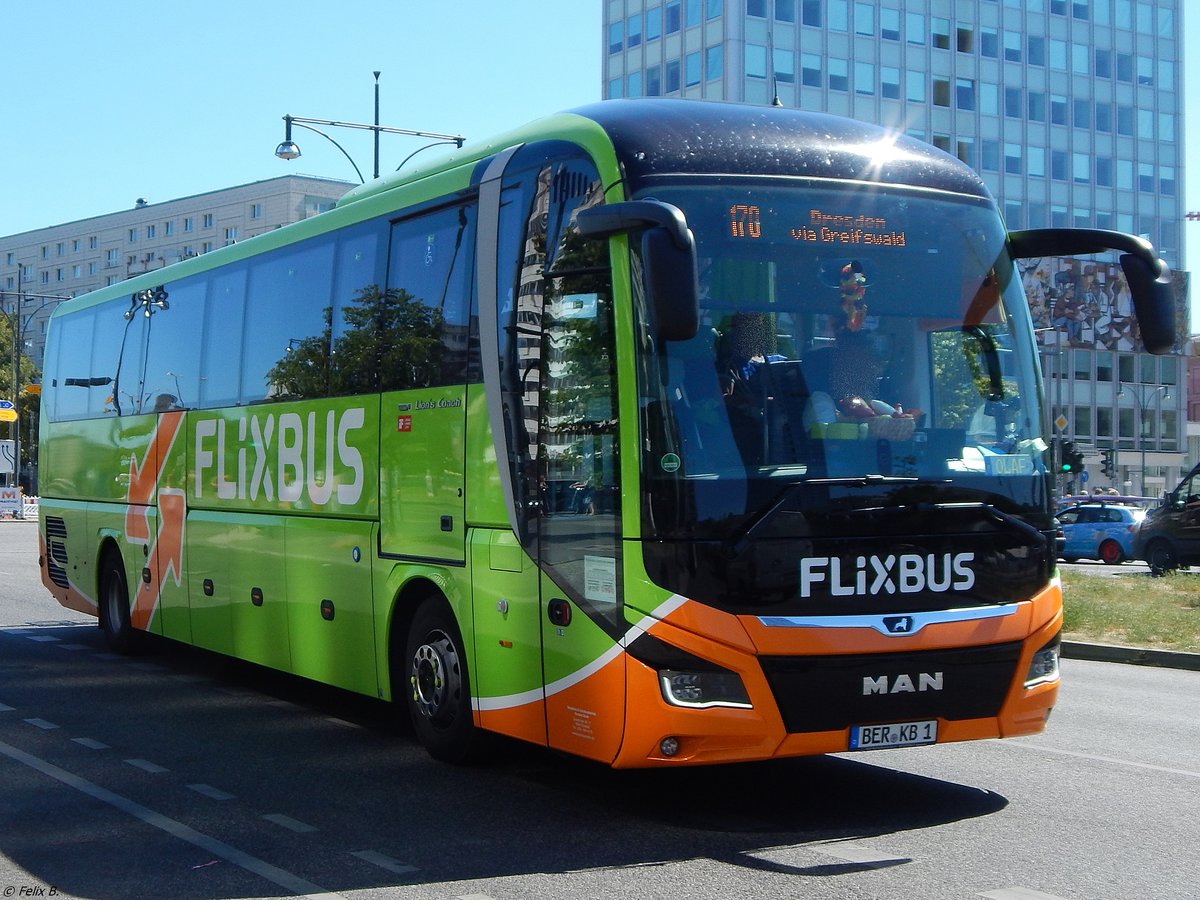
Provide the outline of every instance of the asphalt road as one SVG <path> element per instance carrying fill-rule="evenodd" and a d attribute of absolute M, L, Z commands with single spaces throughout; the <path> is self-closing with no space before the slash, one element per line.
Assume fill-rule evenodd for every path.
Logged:
<path fill-rule="evenodd" d="M 303 895 L 375 898 L 839 898 L 1194 898 L 1200 874 L 1200 720 L 1197 716 L 1200 673 L 1066 660 L 1062 696 L 1046 733 L 1035 737 L 705 769 L 619 773 L 516 744 L 498 744 L 489 765 L 461 769 L 432 762 L 385 705 L 165 643 L 134 659 L 109 655 L 94 625 L 41 599 L 27 581 L 29 525 L 0 522 L 0 896 L 231 898 Z"/>

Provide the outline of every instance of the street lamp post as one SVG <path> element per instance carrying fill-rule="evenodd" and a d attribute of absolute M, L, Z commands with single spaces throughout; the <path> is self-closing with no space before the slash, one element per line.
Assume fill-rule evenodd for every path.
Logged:
<path fill-rule="evenodd" d="M 380 173 L 380 156 L 379 141 L 381 133 L 396 134 L 431 139 L 433 143 L 421 147 L 402 162 L 401 167 L 417 152 L 431 146 L 454 143 L 459 149 L 463 146 L 465 136 L 386 127 L 379 124 L 379 81 L 380 71 L 374 71 L 374 120 L 373 125 L 303 117 L 286 114 L 283 118 L 285 125 L 285 139 L 276 147 L 275 156 L 289 161 L 301 155 L 300 148 L 292 138 L 292 127 L 298 126 L 314 132 L 328 140 L 344 155 L 353 167 L 361 182 L 366 183 L 360 169 L 345 148 L 329 135 L 313 126 L 338 127 L 372 131 L 374 144 L 374 158 L 373 177 L 378 178 Z"/>
<path fill-rule="evenodd" d="M 1145 480 L 1146 466 L 1146 456 L 1144 420 L 1146 405 L 1151 398 L 1162 392 L 1158 399 L 1160 414 L 1162 400 L 1171 398 L 1168 385 L 1144 386 L 1139 390 L 1135 385 L 1119 384 L 1118 397 L 1128 389 L 1129 395 L 1133 397 L 1137 416 L 1136 428 L 1137 448 L 1140 452 L 1139 492 L 1141 496 L 1146 496 Z M 1146 387 L 1152 387 L 1147 394 Z"/>

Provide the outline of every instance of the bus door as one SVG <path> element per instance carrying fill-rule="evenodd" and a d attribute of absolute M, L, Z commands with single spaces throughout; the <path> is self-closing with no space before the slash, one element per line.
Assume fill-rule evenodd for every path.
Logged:
<path fill-rule="evenodd" d="M 442 207 L 400 220 L 392 224 L 387 285 L 371 312 L 378 340 L 379 380 L 382 391 L 380 458 L 381 545 L 382 553 L 462 564 L 465 560 L 465 442 L 468 339 L 472 276 L 474 208 L 468 204 Z"/>
<path fill-rule="evenodd" d="M 625 723 L 625 668 L 619 642 L 625 627 L 622 601 L 620 519 L 620 482 L 611 305 L 605 277 L 599 280 L 594 276 L 558 278 L 547 283 L 547 299 L 542 318 L 544 332 L 542 365 L 540 451 L 541 492 L 538 549 L 548 736 L 551 747 L 609 762 L 619 749 Z M 606 241 L 595 246 L 607 257 Z"/>
<path fill-rule="evenodd" d="M 594 165 L 579 148 L 559 141 L 513 147 L 490 160 L 480 182 L 478 243 L 480 340 L 488 420 L 496 457 L 494 503 L 512 528 L 506 533 L 496 529 L 472 538 L 472 561 L 477 707 L 482 725 L 609 763 L 619 750 L 624 728 L 625 678 L 621 638 L 625 630 L 621 583 L 619 482 L 612 285 L 608 241 L 583 240 L 574 222 L 578 210 L 603 202 L 603 187 Z M 486 501 L 473 499 L 472 508 L 486 514 Z M 544 707 L 544 732 L 533 722 Z"/>

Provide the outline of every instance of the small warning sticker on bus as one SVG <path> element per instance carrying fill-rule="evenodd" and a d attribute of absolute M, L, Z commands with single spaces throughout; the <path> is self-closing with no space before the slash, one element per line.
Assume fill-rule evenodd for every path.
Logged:
<path fill-rule="evenodd" d="M 412 428 L 412 415 L 402 415 L 398 416 L 397 425 L 397 432 L 411 432 Z"/>

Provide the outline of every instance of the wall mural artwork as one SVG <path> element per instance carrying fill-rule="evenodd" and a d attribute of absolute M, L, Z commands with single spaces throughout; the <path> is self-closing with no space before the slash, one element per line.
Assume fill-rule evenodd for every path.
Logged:
<path fill-rule="evenodd" d="M 1119 263 L 1090 261 L 1056 257 L 1018 260 L 1018 266 L 1029 302 L 1033 321 L 1040 343 L 1050 346 L 1144 352 L 1138 329 L 1128 285 Z M 1182 353 L 1182 345 L 1188 334 L 1187 273 L 1175 272 L 1173 278 L 1178 340 L 1173 352 Z"/>

